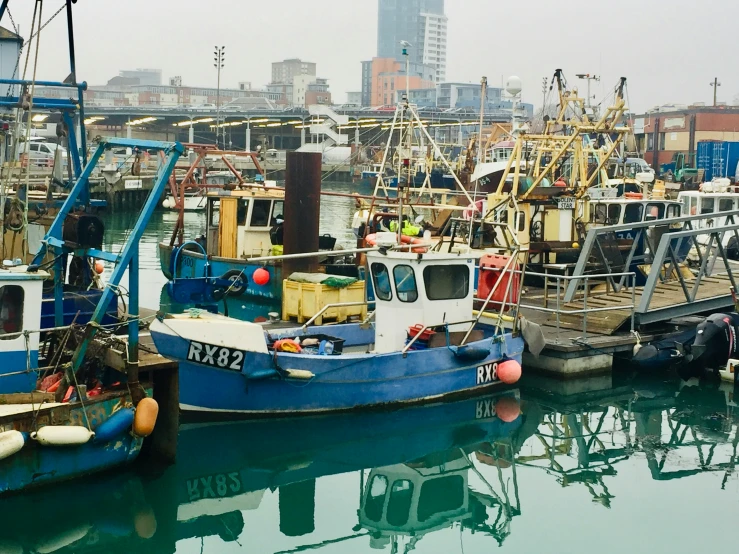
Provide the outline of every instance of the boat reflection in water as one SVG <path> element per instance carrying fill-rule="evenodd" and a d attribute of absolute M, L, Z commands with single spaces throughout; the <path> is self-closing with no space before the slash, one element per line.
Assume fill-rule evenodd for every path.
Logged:
<path fill-rule="evenodd" d="M 385 412 L 189 425 L 181 429 L 177 465 L 161 469 L 149 468 L 4 499 L 0 552 L 293 552 L 369 552 L 450 551 L 485 552 L 499 543 L 520 551 L 535 551 L 544 512 L 560 527 L 567 518 L 589 518 L 594 533 L 606 532 L 603 507 L 616 506 L 646 520 L 655 503 L 674 504 L 658 495 L 645 502 L 642 495 L 652 479 L 692 497 L 695 516 L 699 500 L 712 503 L 711 517 L 722 518 L 722 502 L 735 503 L 734 485 L 739 423 L 733 389 L 716 385 L 684 386 L 673 383 L 611 385 L 597 388 L 598 380 L 582 394 L 558 395 L 545 388 L 528 388 L 484 398 Z M 585 551 L 577 536 L 567 533 L 552 551 L 562 551 L 562 545 L 573 543 L 572 551 Z M 664 530 L 654 529 L 655 539 L 665 540 Z"/>
<path fill-rule="evenodd" d="M 353 472 L 357 480 L 365 481 L 365 470 L 373 467 L 370 480 L 391 479 L 387 506 L 379 506 L 376 493 L 368 497 L 375 507 L 370 516 L 387 508 L 391 514 L 387 521 L 392 527 L 399 500 L 409 492 L 394 476 L 412 474 L 415 513 L 394 531 L 397 535 L 415 533 L 419 536 L 486 510 L 485 505 L 494 506 L 509 519 L 513 510 L 499 506 L 500 499 L 482 494 L 479 499 L 470 497 L 467 473 L 473 468 L 470 454 L 477 446 L 510 439 L 524 421 L 517 394 L 510 392 L 478 399 L 394 411 L 287 419 L 185 425 L 181 429 L 177 464 L 157 472 L 152 469 L 50 489 L 41 493 L 13 497 L 3 501 L 3 524 L 0 530 L 0 552 L 174 552 L 178 541 L 191 538 L 220 537 L 221 541 L 250 543 L 244 532 L 244 513 L 262 508 L 264 496 L 277 492 L 281 535 L 298 538 L 315 531 L 316 479 Z M 360 534 L 382 541 L 392 529 L 376 520 Z M 453 505 L 439 495 L 453 494 Z M 49 506 L 49 511 L 40 511 L 38 506 Z"/>

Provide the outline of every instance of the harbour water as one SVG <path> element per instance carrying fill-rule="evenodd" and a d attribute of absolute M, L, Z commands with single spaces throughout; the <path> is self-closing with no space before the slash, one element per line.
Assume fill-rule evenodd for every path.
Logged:
<path fill-rule="evenodd" d="M 494 396 L 394 411 L 306 418 L 183 425 L 180 431 L 177 464 L 167 467 L 137 466 L 63 486 L 3 499 L 3 524 L 0 528 L 0 552 L 149 552 L 156 553 L 301 552 L 373 552 L 484 553 L 500 547 L 507 552 L 692 552 L 731 548 L 739 505 L 739 479 L 734 471 L 737 453 L 739 413 L 733 413 L 734 389 L 710 385 L 687 387 L 676 380 L 639 379 L 623 371 L 581 383 L 576 394 L 560 390 L 560 384 L 525 378 L 519 389 Z M 157 242 L 167 239 L 177 214 L 158 212 L 140 245 L 143 307 L 158 308 L 165 279 L 159 269 Z M 342 245 L 352 246 L 350 223 L 354 208 L 351 198 L 323 198 L 321 232 L 334 234 Z M 119 211 L 105 215 L 109 241 L 121 242 L 137 214 Z M 186 214 L 186 232 L 191 238 L 203 231 L 204 215 Z"/>
<path fill-rule="evenodd" d="M 716 388 L 682 388 L 675 382 L 634 382 L 621 375 L 605 389 L 580 395 L 577 402 L 547 390 L 523 388 L 508 394 L 396 411 L 306 418 L 182 425 L 177 464 L 166 468 L 139 467 L 2 500 L 1 552 L 146 552 L 157 553 L 298 552 L 372 552 L 485 553 L 500 547 L 506 552 L 692 552 L 732 548 L 739 497 L 739 481 L 733 470 L 737 447 L 737 416 L 727 408 L 728 395 Z"/>

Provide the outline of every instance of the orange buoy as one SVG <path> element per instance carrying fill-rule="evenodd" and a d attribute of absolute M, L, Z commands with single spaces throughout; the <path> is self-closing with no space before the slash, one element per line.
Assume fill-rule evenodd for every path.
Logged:
<path fill-rule="evenodd" d="M 521 364 L 515 360 L 507 360 L 499 364 L 497 372 L 499 379 L 506 384 L 515 384 L 520 379 L 522 372 Z"/>
<path fill-rule="evenodd" d="M 514 397 L 503 397 L 498 400 L 495 405 L 495 411 L 498 418 L 507 423 L 510 423 L 516 420 L 519 416 L 521 412 L 519 403 Z"/>
<path fill-rule="evenodd" d="M 99 275 L 103 273 L 105 268 L 104 262 L 101 260 L 96 260 L 94 265 L 94 269 L 97 274 Z"/>
<path fill-rule="evenodd" d="M 155 535 L 157 528 L 157 521 L 156 516 L 152 508 L 148 506 L 143 507 L 137 511 L 134 517 L 134 527 L 137 535 L 143 539 L 150 539 Z"/>
<path fill-rule="evenodd" d="M 133 425 L 133 432 L 136 436 L 143 437 L 148 437 L 153 432 L 156 422 L 159 410 L 158 403 L 152 398 L 147 397 L 141 400 L 136 408 Z"/>

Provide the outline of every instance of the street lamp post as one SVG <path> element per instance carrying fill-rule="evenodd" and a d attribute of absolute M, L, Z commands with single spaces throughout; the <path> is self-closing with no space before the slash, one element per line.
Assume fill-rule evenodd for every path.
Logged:
<path fill-rule="evenodd" d="M 225 46 L 216 46 L 214 52 L 214 66 L 217 70 L 217 89 L 216 108 L 217 112 L 216 123 L 216 146 L 219 147 L 220 121 L 220 84 L 221 70 L 224 66 L 225 62 Z"/>
<path fill-rule="evenodd" d="M 714 79 L 710 84 L 711 87 L 713 87 L 713 107 L 717 107 L 717 93 L 718 87 L 722 85 L 721 84 L 718 80 L 718 78 L 714 78 Z"/>

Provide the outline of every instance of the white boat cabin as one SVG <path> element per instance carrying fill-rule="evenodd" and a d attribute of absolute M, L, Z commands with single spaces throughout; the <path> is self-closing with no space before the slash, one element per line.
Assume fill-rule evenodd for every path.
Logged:
<path fill-rule="evenodd" d="M 681 216 L 682 206 L 681 202 L 662 199 L 647 199 L 617 198 L 590 202 L 590 224 L 600 226 L 639 223 L 651 220 L 673 219 Z"/>
<path fill-rule="evenodd" d="M 26 370 L 29 362 L 32 369 L 38 368 L 39 333 L 41 322 L 41 314 L 43 287 L 44 280 L 50 275 L 43 271 L 28 274 L 26 265 L 0 269 L 0 389 L 4 389 L 2 381 L 2 375 L 15 373 Z M 23 334 L 24 330 L 35 331 L 28 334 L 28 339 Z M 35 382 L 35 374 L 28 377 Z M 27 359 L 27 351 L 31 352 Z"/>
<path fill-rule="evenodd" d="M 441 465 L 421 468 L 417 463 L 412 467 L 402 464 L 373 469 L 370 473 L 363 493 L 359 521 L 361 526 L 371 531 L 376 541 L 398 536 L 413 536 L 416 541 L 425 534 L 440 529 L 450 527 L 453 523 L 470 517 L 468 474 L 471 463 L 460 454 L 458 458 L 447 461 Z"/>
<path fill-rule="evenodd" d="M 207 229 L 206 238 L 208 255 L 226 258 L 245 258 L 270 255 L 273 246 L 270 236 L 270 230 L 278 221 L 283 219 L 284 207 L 284 188 L 256 186 L 246 190 L 226 191 L 207 194 Z"/>
<path fill-rule="evenodd" d="M 432 252 L 421 254 L 393 251 L 385 253 L 373 252 L 366 256 L 371 275 L 376 302 L 375 321 L 376 327 L 375 348 L 376 353 L 388 353 L 401 351 L 406 343 L 409 328 L 415 325 L 434 326 L 469 321 L 472 317 L 474 289 L 472 284 L 474 272 L 473 259 L 454 254 L 444 254 Z M 450 325 L 450 331 L 467 330 L 468 324 Z M 378 233 L 378 235 L 389 235 L 388 240 L 393 241 L 393 233 Z"/>

